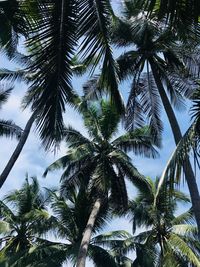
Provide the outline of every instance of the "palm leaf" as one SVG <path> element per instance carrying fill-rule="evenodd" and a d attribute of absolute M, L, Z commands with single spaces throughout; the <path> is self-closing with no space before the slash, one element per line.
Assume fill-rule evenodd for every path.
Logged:
<path fill-rule="evenodd" d="M 183 224 L 179 224 L 177 225 L 173 225 L 173 230 L 172 228 L 173 233 L 178 235 L 179 237 L 183 237 L 183 239 L 186 238 L 186 239 L 189 238 L 194 240 L 198 239 L 198 234 L 197 227 L 193 225 Z M 189 242 L 188 243 L 189 245 Z"/>
<path fill-rule="evenodd" d="M 193 225 L 195 222 L 195 220 L 194 215 L 192 210 L 191 209 L 187 211 L 174 218 L 172 222 L 173 225 L 184 224 L 189 224 Z"/>
<path fill-rule="evenodd" d="M 18 126 L 16 124 L 9 120 L 0 120 L 0 136 L 12 137 L 15 136 L 18 140 L 21 137 L 23 130 Z"/>
<path fill-rule="evenodd" d="M 200 266 L 200 262 L 198 256 L 188 247 L 187 243 L 184 242 L 183 239 L 182 239 L 176 235 L 172 233 L 171 233 L 169 238 L 168 240 L 168 244 L 172 246 L 186 257 L 190 262 L 196 266 Z"/>
<path fill-rule="evenodd" d="M 119 238 L 119 240 L 129 238 L 131 236 L 128 232 L 121 230 L 117 231 L 113 231 L 102 234 L 96 236 L 91 239 L 91 243 L 96 245 L 101 246 L 111 247 L 113 242 L 114 244 Z"/>
<path fill-rule="evenodd" d="M 146 1 L 148 8 L 151 13 L 154 9 L 158 10 L 158 14 L 160 18 L 162 18 L 166 16 L 168 21 L 174 26 L 176 26 L 177 22 L 179 26 L 182 22 L 185 27 L 189 24 L 196 22 L 197 24 L 200 13 L 199 11 L 200 9 L 199 2 L 194 1 L 194 0 L 190 1 L 188 0 L 184 1 L 180 0 L 175 0 L 172 4 L 172 2 L 168 0 L 160 1 L 153 0 L 151 1 Z"/>
<path fill-rule="evenodd" d="M 57 267 L 61 267 L 66 258 L 68 246 L 63 244 L 56 243 L 50 242 L 43 242 L 45 243 L 37 247 L 31 247 L 27 252 L 26 250 L 23 254 L 21 253 L 17 253 L 9 259 L 9 266 L 14 267 L 26 266 L 30 266 L 30 264 L 34 267 L 38 266 L 41 267 L 51 267 L 55 266 Z M 1 267 L 5 266 L 7 265 L 1 265 L 3 266 Z"/>
<path fill-rule="evenodd" d="M 94 66 L 94 70 L 100 61 L 102 61 L 102 72 L 99 81 L 101 88 L 109 92 L 111 96 L 112 101 L 116 104 L 119 111 L 123 111 L 123 101 L 119 92 L 118 87 L 118 68 L 113 56 L 112 50 L 110 42 L 110 24 L 111 26 L 113 12 L 110 5 L 109 1 L 105 0 L 102 1 L 96 0 L 91 1 L 87 0 L 83 0 L 80 5 L 79 35 L 84 37 L 82 42 L 80 51 L 83 53 L 84 57 L 87 56 L 87 61 L 90 62 L 95 59 Z"/>
<path fill-rule="evenodd" d="M 41 138 L 46 148 L 58 143 L 63 135 L 64 128 L 63 121 L 63 113 L 65 110 L 65 103 L 72 103 L 75 95 L 72 88 L 71 81 L 72 74 L 71 65 L 71 61 L 76 43 L 76 39 L 75 32 L 77 28 L 77 9 L 76 4 L 73 0 L 63 1 L 59 1 L 49 0 L 44 3 L 39 1 L 38 3 L 40 12 L 40 14 L 33 30 L 32 36 L 27 43 L 31 50 L 31 56 L 34 60 L 28 69 L 33 72 L 37 71 L 37 77 L 34 81 L 29 90 L 27 100 L 29 105 L 31 104 L 32 109 L 38 113 L 37 119 L 38 123 L 37 127 Z"/>
<path fill-rule="evenodd" d="M 17 81 L 21 82 L 19 81 L 24 81 L 29 82 L 30 80 L 28 76 L 29 76 L 27 72 L 28 71 L 22 70 L 18 70 L 14 71 L 6 69 L 0 69 L 0 80 L 4 80 L 8 81 L 7 80 L 11 82 Z"/>
<path fill-rule="evenodd" d="M 154 147 L 154 141 L 151 134 L 150 129 L 146 127 L 143 127 L 131 132 L 131 131 L 119 137 L 115 140 L 113 141 L 113 145 L 123 150 L 124 152 L 128 152 L 132 151 L 137 155 L 148 157 L 152 157 L 154 158 L 158 156 L 158 153 Z"/>
<path fill-rule="evenodd" d="M 0 221 L 0 233 L 1 235 L 6 233 L 10 232 L 10 227 L 9 223 L 8 223 L 4 221 Z"/>
<path fill-rule="evenodd" d="M 114 259 L 107 251 L 102 248 L 98 246 L 92 245 L 89 246 L 88 254 L 89 258 L 91 258 L 96 266 L 101 267 L 105 266 L 109 266 L 116 267 L 117 266 Z"/>
<path fill-rule="evenodd" d="M 193 123 L 186 132 L 178 144 L 176 148 L 172 154 L 164 170 L 160 179 L 159 185 L 158 189 L 161 186 L 164 181 L 169 181 L 172 187 L 174 183 L 180 182 L 180 177 L 183 166 L 187 167 L 187 164 L 186 159 L 192 147 L 195 147 L 195 143 L 197 139 L 198 141 L 198 137 L 196 134 L 195 127 L 195 123 Z"/>
<path fill-rule="evenodd" d="M 160 97 L 153 77 L 151 73 L 145 73 L 139 78 L 138 82 L 137 80 L 133 82 L 131 93 L 128 100 L 127 107 L 126 127 L 129 129 L 133 129 L 137 123 L 138 119 L 139 121 L 143 120 L 140 117 L 140 113 L 138 114 L 133 115 L 136 111 L 138 112 L 137 107 L 138 106 L 134 104 L 139 102 L 143 113 L 145 115 L 148 122 L 152 130 L 152 134 L 159 138 L 160 135 L 163 129 L 163 127 L 161 119 L 160 120 L 161 114 L 161 108 Z M 133 119 L 131 121 L 131 115 Z"/>
<path fill-rule="evenodd" d="M 9 96 L 10 96 L 11 90 L 12 89 L 2 90 L 1 88 L 0 93 L 0 108 L 2 108 L 2 105 L 7 101 Z"/>
<path fill-rule="evenodd" d="M 82 135 L 79 131 L 75 130 L 73 127 L 69 126 L 65 129 L 64 136 L 64 137 L 66 141 L 69 146 L 69 148 L 73 148 L 76 147 L 76 148 L 80 146 L 80 147 L 84 145 L 88 147 L 86 148 L 92 147 L 92 144 L 90 140 Z"/>
<path fill-rule="evenodd" d="M 132 45 L 133 41 L 133 40 L 131 32 L 131 23 L 128 21 L 118 18 L 116 18 L 112 26 L 111 39 L 114 44 L 118 47 L 124 47 Z M 121 58 L 122 60 L 123 58 L 123 57 L 120 57 L 117 61 L 119 64 Z M 119 66 L 121 65 L 120 63 Z"/>

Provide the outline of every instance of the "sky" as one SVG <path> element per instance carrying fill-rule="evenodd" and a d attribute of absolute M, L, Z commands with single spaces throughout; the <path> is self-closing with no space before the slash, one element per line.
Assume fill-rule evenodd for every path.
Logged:
<path fill-rule="evenodd" d="M 60 173 L 52 173 L 47 176 L 47 178 L 43 178 L 42 175 L 46 167 L 55 160 L 64 155 L 67 149 L 66 145 L 62 142 L 60 149 L 55 155 L 53 151 L 47 152 L 43 149 L 34 125 L 30 135 L 20 156 L 12 170 L 7 180 L 0 191 L 0 197 L 2 197 L 9 192 L 21 186 L 27 174 L 29 177 L 33 176 L 37 176 L 42 187 L 46 187 L 57 186 L 59 183 L 59 177 Z M 155 178 L 161 174 L 169 158 L 175 147 L 168 121 L 164 113 L 162 113 L 162 118 L 164 123 L 163 146 L 160 152 L 160 157 L 154 160 L 133 156 L 135 155 L 130 154 L 134 164 L 142 174 Z M 11 119 L 23 129 L 30 116 L 29 110 L 22 110 L 21 105 L 21 100 L 27 90 L 27 86 L 22 83 L 16 83 L 12 93 L 8 101 L 0 112 L 0 117 L 4 119 Z M 2 171 L 14 150 L 18 142 L 14 139 L 0 138 L 0 171 Z M 71 125 L 80 131 L 86 134 L 81 117 L 78 113 L 69 108 L 68 107 L 64 116 L 66 125 Z M 105 231 L 122 230 L 126 230 L 130 232 L 132 227 L 128 219 L 122 218 L 123 219 L 118 219 L 110 223 L 106 226 Z M 183 133 L 188 127 L 190 120 L 188 113 L 188 108 L 184 111 L 186 112 L 176 113 Z M 80 92 L 83 84 L 87 79 L 87 75 L 83 78 L 77 78 L 73 79 L 73 84 L 75 89 Z M 14 64 L 5 59 L 1 54 L 0 57 L 0 67 L 5 68 L 17 68 Z M 130 84 L 127 82 L 120 85 L 121 92 L 126 96 L 130 90 Z M 187 192 L 187 186 L 182 186 L 183 190 Z M 132 195 L 136 192 L 131 189 L 130 192 Z M 180 212 L 185 207 L 180 207 Z M 88 267 L 93 266 L 89 262 Z"/>

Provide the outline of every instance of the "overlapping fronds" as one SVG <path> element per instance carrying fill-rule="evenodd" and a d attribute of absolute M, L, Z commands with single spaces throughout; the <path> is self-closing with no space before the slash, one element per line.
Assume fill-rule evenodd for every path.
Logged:
<path fill-rule="evenodd" d="M 77 29 L 77 3 L 71 0 L 67 1 L 55 1 L 52 0 L 43 2 L 38 0 L 38 5 L 40 13 L 35 22 L 33 29 L 31 29 L 31 36 L 27 42 L 33 62 L 29 67 L 29 70 L 37 73 L 37 75 L 28 91 L 28 104 L 31 105 L 32 109 L 38 113 L 37 120 L 37 126 L 42 140 L 47 148 L 60 141 L 63 134 L 64 127 L 63 122 L 63 113 L 65 110 L 65 104 L 68 103 L 72 104 L 75 96 L 71 83 L 72 72 L 71 67 L 71 61 L 77 41 L 76 33 Z"/>
<path fill-rule="evenodd" d="M 80 51 L 86 59 L 86 62 L 94 61 L 93 71 L 101 61 L 102 63 L 102 67 L 101 74 L 99 78 L 99 83 L 101 88 L 106 91 L 110 93 L 112 101 L 116 104 L 117 109 L 121 112 L 123 111 L 123 106 L 124 106 L 122 98 L 118 89 L 118 67 L 116 62 L 114 59 L 112 50 L 110 36 L 111 38 L 111 24 L 113 19 L 115 19 L 111 6 L 109 1 L 105 0 L 102 1 L 96 0 L 91 1 L 85 0 L 80 2 L 79 36 L 83 36 L 83 40 L 81 43 L 81 47 Z"/>

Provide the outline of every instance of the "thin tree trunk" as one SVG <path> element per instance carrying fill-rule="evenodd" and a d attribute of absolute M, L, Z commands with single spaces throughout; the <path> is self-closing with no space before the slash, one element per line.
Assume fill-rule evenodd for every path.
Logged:
<path fill-rule="evenodd" d="M 21 136 L 17 145 L 6 166 L 0 176 L 0 188 L 2 187 L 8 176 L 13 167 L 21 152 L 28 137 L 29 133 L 35 118 L 35 114 L 32 114 L 32 115 L 29 119 L 27 123 Z"/>
<path fill-rule="evenodd" d="M 162 83 L 159 77 L 158 76 L 157 70 L 152 62 L 151 66 L 153 75 L 164 107 L 166 113 L 171 127 L 176 145 L 178 144 L 182 137 L 181 131 L 174 112 L 171 105 Z M 187 157 L 184 164 L 183 169 L 184 170 L 187 183 L 191 198 L 193 208 L 197 224 L 199 234 L 200 232 L 200 197 L 198 187 L 197 185 L 195 176 L 190 162 L 188 157 Z"/>
<path fill-rule="evenodd" d="M 86 258 L 91 237 L 93 228 L 97 217 L 101 206 L 101 200 L 99 199 L 98 198 L 95 202 L 92 210 L 87 223 L 80 246 L 79 252 L 78 254 L 77 263 L 76 267 L 85 267 L 86 262 Z"/>

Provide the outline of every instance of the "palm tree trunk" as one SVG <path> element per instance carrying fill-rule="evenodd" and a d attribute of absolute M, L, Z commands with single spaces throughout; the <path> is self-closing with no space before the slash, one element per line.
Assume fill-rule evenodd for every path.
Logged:
<path fill-rule="evenodd" d="M 18 143 L 17 146 L 14 151 L 10 158 L 10 159 L 7 164 L 0 176 L 0 188 L 2 187 L 8 176 L 11 170 L 19 156 L 22 150 L 30 132 L 30 130 L 35 119 L 35 113 L 33 113 L 31 117 L 29 119 L 25 127 Z"/>
<path fill-rule="evenodd" d="M 161 98 L 163 105 L 169 121 L 176 145 L 178 144 L 182 137 L 181 131 L 174 112 L 172 108 L 171 104 L 166 93 L 161 80 L 160 79 L 156 68 L 153 63 L 151 63 L 151 67 L 154 78 Z M 200 232 L 200 197 L 198 187 L 197 185 L 195 176 L 190 162 L 188 156 L 184 165 L 183 168 L 185 175 L 187 183 L 191 198 L 191 200 L 195 216 L 199 234 Z"/>
<path fill-rule="evenodd" d="M 95 202 L 92 210 L 87 223 L 80 246 L 79 252 L 78 254 L 77 263 L 76 267 L 85 267 L 86 262 L 86 258 L 91 237 L 93 228 L 97 217 L 101 206 L 101 200 L 99 199 L 98 198 Z"/>

